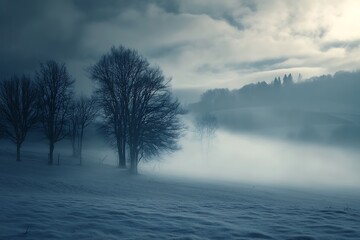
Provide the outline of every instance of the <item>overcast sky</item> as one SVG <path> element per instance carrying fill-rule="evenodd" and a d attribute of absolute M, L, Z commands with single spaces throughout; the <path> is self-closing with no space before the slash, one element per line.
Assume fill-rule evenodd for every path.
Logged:
<path fill-rule="evenodd" d="M 50 58 L 60 61 L 65 61 L 71 74 L 78 80 L 78 85 L 86 91 L 91 85 L 84 68 L 96 62 L 100 55 L 109 50 L 111 46 L 121 45 L 136 49 L 152 63 L 160 66 L 167 77 L 173 77 L 173 88 L 204 88 L 223 87 L 238 88 L 247 83 L 262 80 L 270 81 L 276 76 L 291 72 L 295 77 L 300 73 L 305 77 L 343 70 L 355 70 L 360 68 L 360 0 L 301 0 L 297 1 L 275 0 L 222 0 L 153 0 L 103 1 L 92 0 L 82 1 L 58 1 L 0 0 L 0 77 L 15 73 L 30 73 L 37 68 L 39 62 Z"/>

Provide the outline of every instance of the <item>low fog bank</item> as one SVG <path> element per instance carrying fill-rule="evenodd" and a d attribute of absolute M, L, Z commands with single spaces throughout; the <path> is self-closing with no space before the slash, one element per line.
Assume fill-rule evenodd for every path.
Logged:
<path fill-rule="evenodd" d="M 360 71 L 354 72 L 338 72 L 333 75 L 325 75 L 303 80 L 300 75 L 297 80 L 290 74 L 285 76 L 281 79 L 277 76 L 274 81 L 247 85 L 239 89 L 212 89 L 204 92 L 196 103 L 189 105 L 189 112 L 186 118 L 190 129 L 182 142 L 182 150 L 171 155 L 163 156 L 162 160 L 142 164 L 143 172 L 219 181 L 295 186 L 310 188 L 360 188 L 360 152 L 358 148 L 360 141 L 360 111 L 359 104 Z M 203 137 L 199 136 L 198 124 L 203 125 Z M 181 100 L 186 98 L 186 90 L 179 96 Z M 215 130 L 215 136 L 210 133 L 207 137 L 205 132 Z M 206 130 L 206 125 L 215 128 Z M 188 95 L 194 93 L 189 91 Z"/>
<path fill-rule="evenodd" d="M 155 158 L 148 162 L 140 162 L 140 173 L 146 175 L 156 175 L 160 176 L 220 183 L 239 183 L 309 188 L 350 189 L 360 189 L 360 152 L 354 148 L 347 148 L 321 144 L 305 141 L 289 141 L 269 135 L 259 135 L 247 132 L 232 131 L 221 126 L 215 131 L 214 135 L 201 137 L 195 127 L 191 115 L 187 115 L 184 120 L 188 128 L 180 143 L 183 149 L 171 154 L 167 154 Z M 118 166 L 118 157 L 116 151 L 110 147 L 103 136 L 97 130 L 96 126 L 91 126 L 85 134 L 83 153 L 83 165 L 101 166 L 105 165 Z M 47 162 L 48 146 L 47 142 L 40 134 L 35 132 L 29 135 L 29 140 L 24 143 L 23 150 L 25 154 L 23 161 L 28 161 L 28 154 L 32 152 L 43 156 L 42 161 Z M 56 164 L 59 156 L 61 165 L 79 165 L 79 160 L 72 156 L 71 142 L 68 138 L 56 144 L 54 155 Z M 15 146 L 8 141 L 0 140 L 1 151 L 7 150 L 12 155 L 15 151 Z"/>
<path fill-rule="evenodd" d="M 307 142 L 287 141 L 281 138 L 231 131 L 223 127 L 218 128 L 212 136 L 201 136 L 194 126 L 190 115 L 184 119 L 188 128 L 180 143 L 182 147 L 179 151 L 157 157 L 148 162 L 140 162 L 140 173 L 147 175 L 154 175 L 212 182 L 239 183 L 310 188 L 328 188 L 332 189 L 343 188 L 360 188 L 360 151 L 352 148 L 345 148 Z M 116 151 L 110 147 L 103 136 L 97 132 L 96 127 L 91 127 L 85 135 L 83 154 L 83 164 L 96 166 L 109 165 L 116 167 L 118 163 L 118 157 Z M 59 156 L 61 165 L 79 165 L 78 159 L 72 156 L 71 141 L 67 139 L 57 143 L 54 154 L 56 164 Z M 23 147 L 25 153 L 31 152 L 43 154 L 43 160 L 46 165 L 48 147 L 47 142 L 36 133 L 32 133 Z M 14 153 L 14 146 L 9 141 L 0 140 L 2 151 L 6 148 L 9 153 Z M 25 154 L 23 162 L 28 161 Z"/>
<path fill-rule="evenodd" d="M 175 176 L 212 181 L 237 182 L 255 184 L 315 188 L 360 188 L 360 153 L 353 150 L 304 143 L 299 144 L 252 135 L 238 134 L 218 129 L 213 139 L 201 141 L 196 134 L 188 134 L 182 141 L 183 150 L 164 157 L 159 161 L 149 162 L 142 165 L 143 173 L 160 174 L 170 176 Z"/>

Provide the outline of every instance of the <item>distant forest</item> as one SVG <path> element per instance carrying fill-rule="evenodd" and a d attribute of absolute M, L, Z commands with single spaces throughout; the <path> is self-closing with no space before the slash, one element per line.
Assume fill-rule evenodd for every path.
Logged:
<path fill-rule="evenodd" d="M 247 131 L 283 136 L 288 138 L 336 143 L 353 143 L 360 142 L 360 71 L 352 72 L 341 71 L 331 75 L 325 75 L 295 82 L 291 74 L 286 75 L 281 78 L 277 77 L 269 83 L 265 81 L 247 85 L 239 89 L 231 90 L 225 88 L 208 90 L 202 94 L 199 102 L 192 104 L 189 108 L 194 114 L 211 114 L 216 117 L 219 125 L 232 130 Z"/>
<path fill-rule="evenodd" d="M 210 111 L 219 109 L 239 107 L 281 106 L 302 107 L 309 108 L 322 107 L 328 107 L 339 110 L 337 107 L 344 108 L 359 108 L 360 96 L 359 92 L 360 86 L 360 71 L 355 72 L 338 72 L 333 75 L 326 75 L 315 77 L 295 83 L 291 74 L 284 76 L 282 80 L 277 76 L 270 84 L 264 81 L 247 85 L 239 89 L 231 90 L 226 88 L 212 89 L 203 93 L 199 102 L 192 105 L 191 109 L 197 111 Z"/>

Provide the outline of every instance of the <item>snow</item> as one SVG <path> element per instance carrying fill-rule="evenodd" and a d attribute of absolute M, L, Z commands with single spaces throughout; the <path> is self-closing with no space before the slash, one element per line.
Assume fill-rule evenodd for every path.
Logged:
<path fill-rule="evenodd" d="M 126 171 L 102 164 L 95 163 L 79 166 L 69 157 L 64 156 L 60 166 L 46 166 L 46 154 L 38 151 L 24 150 L 22 163 L 15 162 L 12 149 L 0 144 L 0 239 L 338 239 L 360 239 L 360 193 L 356 190 L 334 190 L 318 191 L 299 188 L 271 187 L 262 185 L 211 183 L 150 175 L 131 176 Z"/>

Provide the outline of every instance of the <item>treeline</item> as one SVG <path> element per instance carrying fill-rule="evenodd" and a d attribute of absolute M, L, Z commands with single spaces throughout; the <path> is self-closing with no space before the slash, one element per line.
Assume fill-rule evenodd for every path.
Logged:
<path fill-rule="evenodd" d="M 349 146 L 357 146 L 360 141 L 360 96 L 359 92 L 360 86 L 360 71 L 354 72 L 338 72 L 333 75 L 325 75 L 304 80 L 294 80 L 291 74 L 287 74 L 283 78 L 277 77 L 268 83 L 262 82 L 247 85 L 239 89 L 215 89 L 209 90 L 202 94 L 200 101 L 189 107 L 194 116 L 211 115 L 215 118 L 220 127 L 230 130 L 284 138 L 288 140 L 310 141 L 319 143 Z"/>
<path fill-rule="evenodd" d="M 98 118 L 99 130 L 106 136 L 113 147 L 117 150 L 119 158 L 118 163 L 119 167 L 126 167 L 126 156 L 130 155 L 130 168 L 132 173 L 137 173 L 138 163 L 143 159 L 149 159 L 165 151 L 173 151 L 179 148 L 177 142 L 183 128 L 178 115 L 182 113 L 178 100 L 173 97 L 170 87 L 170 81 L 165 78 L 160 68 L 151 66 L 148 61 L 134 50 L 120 46 L 103 55 L 94 65 L 88 67 L 87 71 L 95 84 L 95 90 L 92 96 L 77 96 L 74 91 L 74 80 L 70 75 L 65 64 L 50 60 L 40 64 L 33 79 L 28 76 L 14 76 L 0 81 L 0 135 L 12 141 L 16 146 L 16 160 L 21 161 L 20 150 L 30 130 L 40 127 L 49 144 L 48 164 L 52 165 L 54 161 L 53 154 L 56 143 L 67 137 L 71 139 L 73 155 L 79 157 L 81 165 L 82 159 L 82 144 L 85 129 Z"/>
<path fill-rule="evenodd" d="M 331 108 L 335 109 L 339 107 L 357 107 L 360 100 L 360 95 L 358 91 L 360 88 L 360 71 L 355 72 L 338 72 L 333 75 L 326 75 L 315 77 L 302 81 L 295 82 L 291 74 L 284 76 L 282 80 L 277 76 L 270 84 L 265 81 L 247 85 L 239 89 L 232 90 L 226 89 L 215 89 L 209 90 L 202 94 L 200 101 L 189 107 L 194 111 L 212 111 L 227 108 L 252 107 L 291 107 L 314 108 Z"/>

